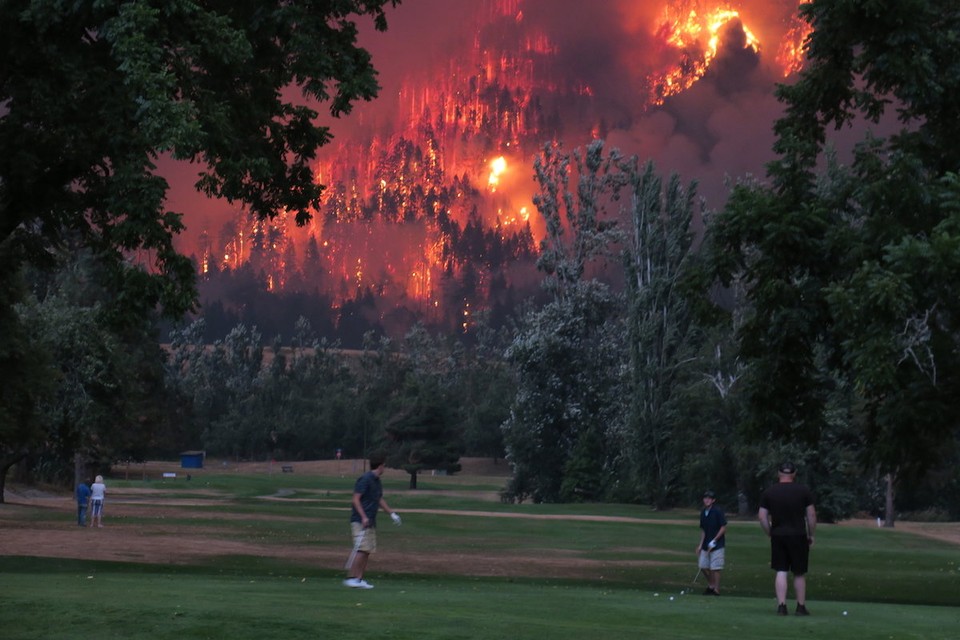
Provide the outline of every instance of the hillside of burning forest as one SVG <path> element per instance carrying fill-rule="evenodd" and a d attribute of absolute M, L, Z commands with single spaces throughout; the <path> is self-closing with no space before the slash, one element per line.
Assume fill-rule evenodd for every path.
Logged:
<path fill-rule="evenodd" d="M 533 158 L 550 142 L 572 151 L 599 137 L 625 153 L 655 160 L 660 168 L 706 184 L 702 194 L 719 196 L 726 177 L 761 168 L 769 153 L 769 134 L 744 135 L 775 116 L 773 86 L 797 68 L 796 47 L 804 36 L 794 2 L 765 3 L 670 0 L 655 8 L 620 2 L 560 13 L 535 0 L 485 0 L 453 3 L 461 9 L 447 32 L 439 33 L 426 13 L 431 1 L 397 9 L 387 33 L 368 44 L 384 85 L 379 99 L 332 125 L 335 137 L 315 163 L 316 180 L 325 186 L 322 204 L 308 224 L 300 227 L 284 213 L 264 222 L 241 210 L 191 223 L 180 248 L 195 258 L 200 279 L 201 309 L 210 339 L 218 338 L 239 322 L 257 326 L 265 336 L 290 335 L 298 317 L 307 317 L 317 334 L 356 348 L 367 331 L 397 337 L 418 322 L 443 333 L 468 332 L 482 315 L 493 327 L 503 324 L 518 304 L 539 292 L 536 262 L 545 228 L 532 199 L 541 188 L 533 179 Z"/>

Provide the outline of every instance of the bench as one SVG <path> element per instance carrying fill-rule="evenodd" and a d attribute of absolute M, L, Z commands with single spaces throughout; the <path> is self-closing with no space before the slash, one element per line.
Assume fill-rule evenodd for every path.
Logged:
<path fill-rule="evenodd" d="M 293 473 L 293 470 L 294 472 L 293 466 L 287 465 L 281 466 L 283 474 L 284 473 Z"/>
<path fill-rule="evenodd" d="M 176 478 L 178 474 L 171 472 L 164 472 L 162 475 L 163 478 L 166 479 Z"/>

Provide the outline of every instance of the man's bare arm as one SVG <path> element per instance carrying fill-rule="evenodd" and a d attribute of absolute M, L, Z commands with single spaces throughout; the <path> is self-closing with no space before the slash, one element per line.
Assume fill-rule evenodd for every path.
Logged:
<path fill-rule="evenodd" d="M 808 543 L 812 546 L 814 542 L 815 532 L 817 521 L 815 506 L 812 504 L 807 506 L 806 511 L 806 520 Z"/>
<path fill-rule="evenodd" d="M 769 518 L 769 512 L 766 508 L 760 507 L 758 513 L 758 519 L 764 532 L 769 536 L 771 532 L 771 526 Z"/>

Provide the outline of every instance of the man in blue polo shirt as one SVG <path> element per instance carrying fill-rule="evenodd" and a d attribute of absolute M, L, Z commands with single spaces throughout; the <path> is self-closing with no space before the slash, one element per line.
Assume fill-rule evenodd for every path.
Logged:
<path fill-rule="evenodd" d="M 707 586 L 704 595 L 719 595 L 720 576 L 725 564 L 725 534 L 727 523 L 723 510 L 715 505 L 717 495 L 711 490 L 706 490 L 703 495 L 703 509 L 700 515 L 701 538 L 696 550 L 698 558 L 698 567 L 702 570 L 707 581 Z"/>
<path fill-rule="evenodd" d="M 363 589 L 372 589 L 374 586 L 364 580 L 364 574 L 370 554 L 374 553 L 377 547 L 376 526 L 376 515 L 380 508 L 388 512 L 395 525 L 401 523 L 400 515 L 392 511 L 384 499 L 382 485 L 380 479 L 385 469 L 385 457 L 379 453 L 370 457 L 370 470 L 365 473 L 356 481 L 351 503 L 352 508 L 350 522 L 354 545 L 351 560 L 348 564 L 348 577 L 344 582 L 345 586 Z"/>

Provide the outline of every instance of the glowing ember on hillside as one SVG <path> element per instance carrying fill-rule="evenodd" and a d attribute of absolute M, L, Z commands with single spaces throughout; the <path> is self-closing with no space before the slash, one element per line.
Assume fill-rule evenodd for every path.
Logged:
<path fill-rule="evenodd" d="M 507 170 L 507 164 L 506 160 L 502 155 L 490 162 L 490 174 L 488 180 L 488 185 L 492 191 L 496 191 L 501 175 Z"/>

